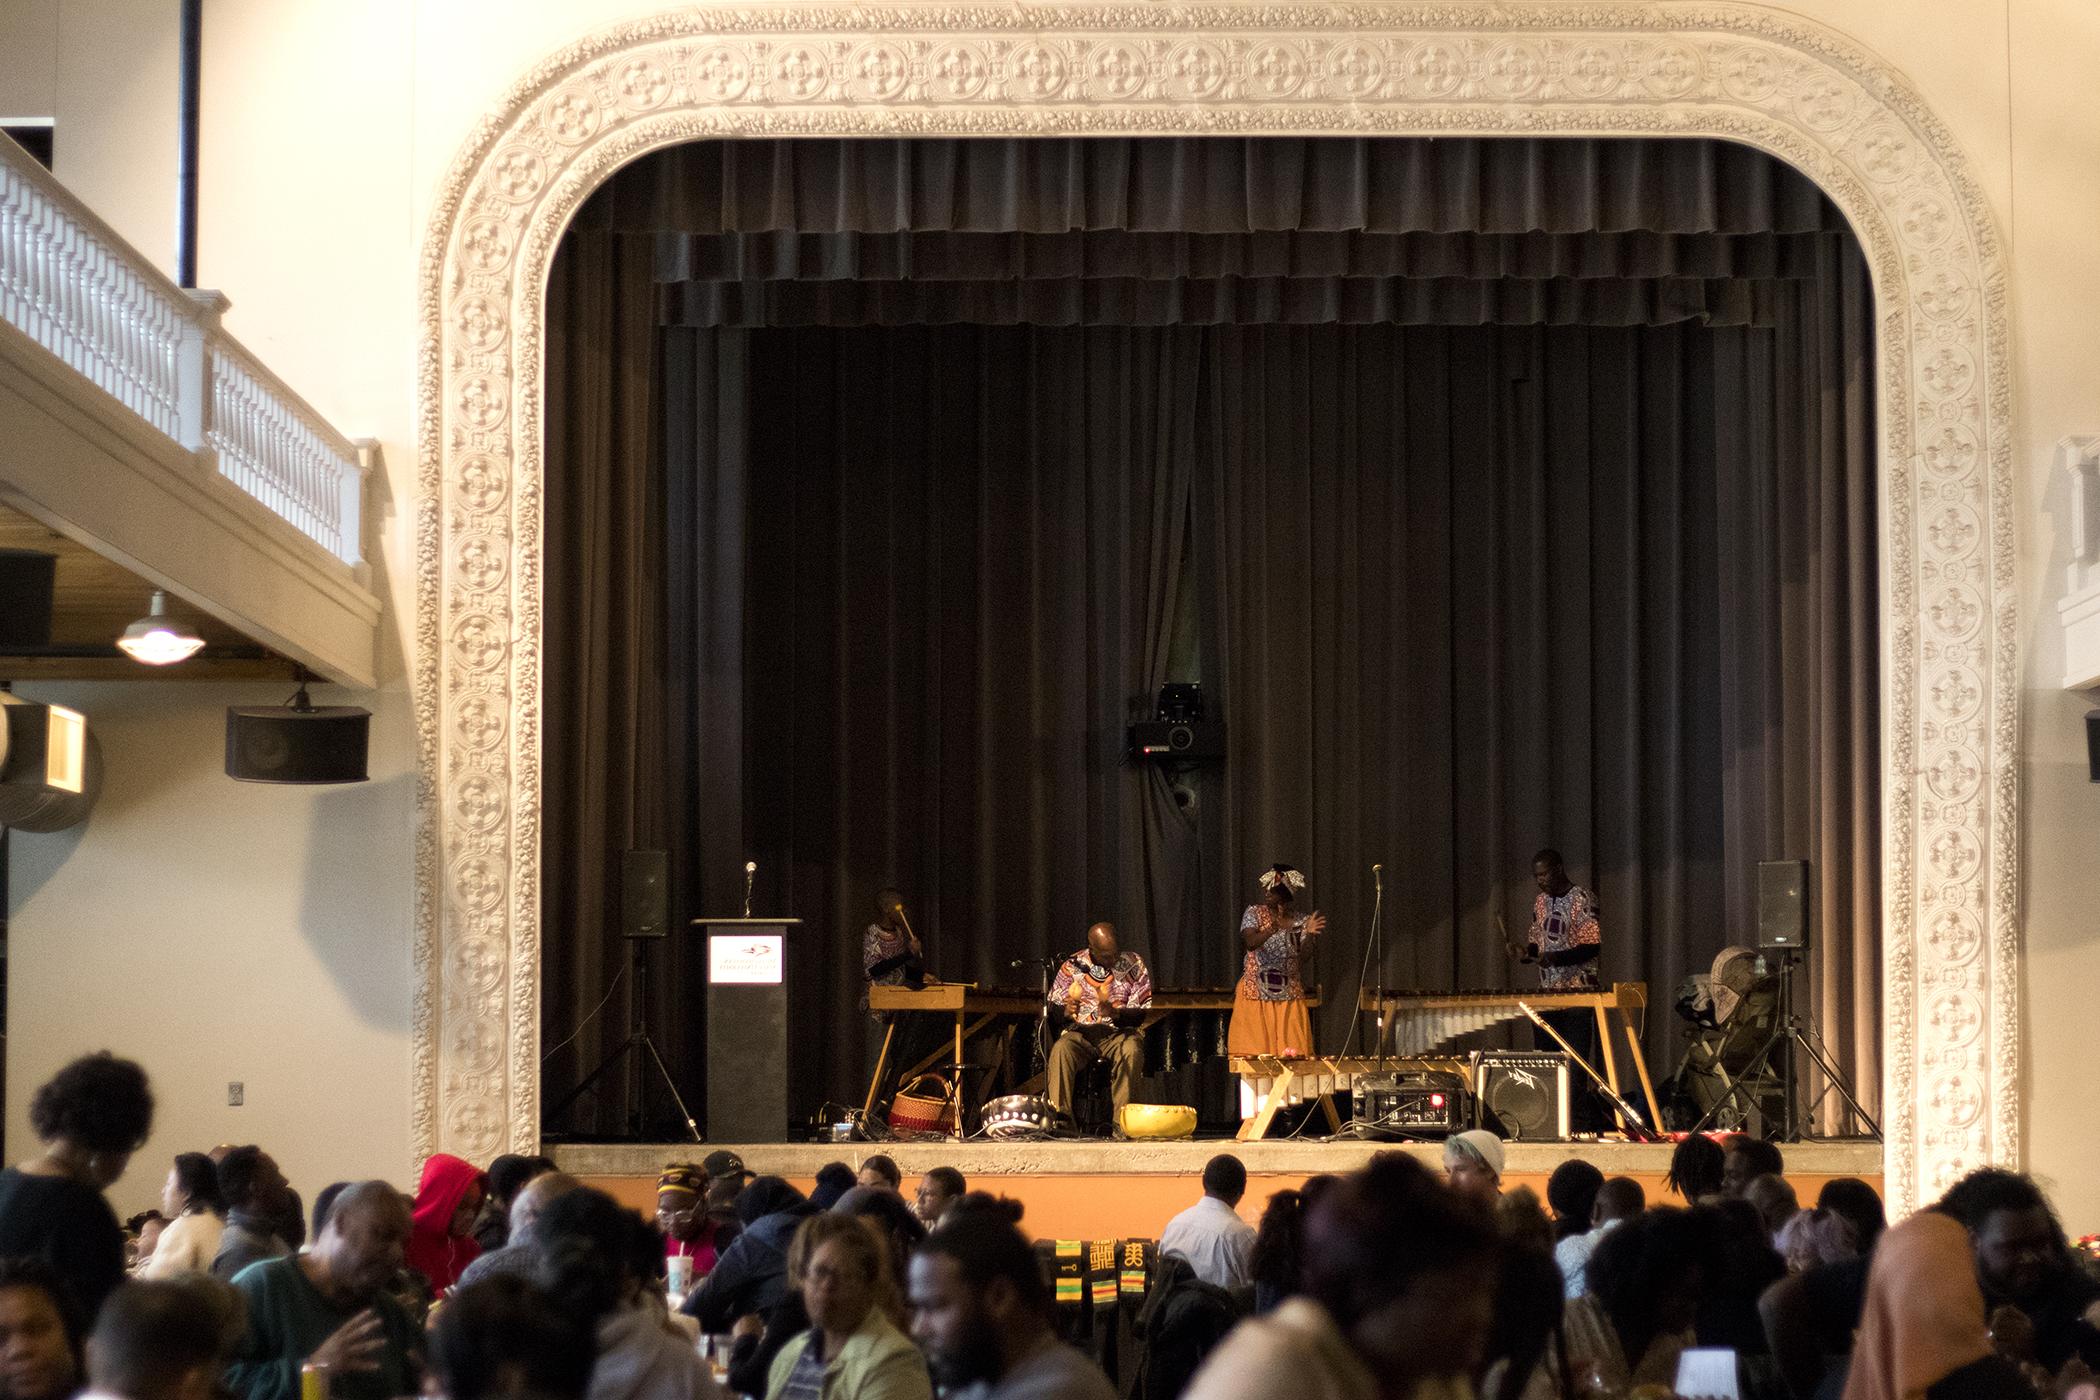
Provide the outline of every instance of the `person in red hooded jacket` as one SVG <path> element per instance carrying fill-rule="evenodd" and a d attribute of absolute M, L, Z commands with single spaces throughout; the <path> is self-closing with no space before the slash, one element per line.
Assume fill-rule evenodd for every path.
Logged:
<path fill-rule="evenodd" d="M 426 1278 L 435 1297 L 444 1295 L 481 1250 L 471 1232 L 486 1195 L 486 1176 L 479 1168 L 455 1156 L 437 1153 L 425 1161 L 413 1207 L 413 1229 L 406 1251 L 406 1264 Z"/>

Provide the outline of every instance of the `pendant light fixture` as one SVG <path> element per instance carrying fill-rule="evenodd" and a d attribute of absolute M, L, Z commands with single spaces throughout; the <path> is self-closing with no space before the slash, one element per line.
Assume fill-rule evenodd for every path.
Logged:
<path fill-rule="evenodd" d="M 149 615 L 130 624 L 116 641 L 115 645 L 134 660 L 148 665 L 165 666 L 186 660 L 204 647 L 205 641 L 193 628 L 168 616 L 165 591 L 157 590 L 152 593 Z"/>

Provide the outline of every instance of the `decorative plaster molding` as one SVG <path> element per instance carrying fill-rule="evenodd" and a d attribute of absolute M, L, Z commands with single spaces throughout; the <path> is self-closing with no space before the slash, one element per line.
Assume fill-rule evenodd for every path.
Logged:
<path fill-rule="evenodd" d="M 1897 1209 L 1911 1208 L 1969 1166 L 2019 1159 L 2016 784 L 2017 654 L 2005 278 L 1989 207 L 1947 129 L 1900 75 L 1842 36 L 1774 9 L 1725 4 L 1391 4 L 703 5 L 615 27 L 566 47 L 532 70 L 479 122 L 440 190 L 421 256 L 416 664 L 420 764 L 414 1061 L 414 1146 L 481 1158 L 537 1139 L 541 369 L 545 273 L 576 206 L 622 162 L 680 140 L 789 135 L 1360 134 L 1708 136 L 1742 141 L 1796 165 L 1825 189 L 1858 230 L 1876 285 L 1881 374 L 1886 1186 Z"/>

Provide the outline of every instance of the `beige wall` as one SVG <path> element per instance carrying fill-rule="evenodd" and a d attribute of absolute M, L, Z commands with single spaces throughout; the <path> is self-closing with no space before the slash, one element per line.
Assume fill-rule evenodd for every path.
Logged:
<path fill-rule="evenodd" d="M 664 8 L 647 0 L 213 0 L 207 7 L 201 278 L 233 296 L 229 325 L 344 430 L 381 440 L 393 503 L 381 505 L 391 596 L 408 606 L 405 511 L 411 494 L 416 251 L 435 186 L 476 120 L 528 66 L 570 39 L 618 18 Z M 2016 361 L 2022 605 L 2026 623 L 2023 800 L 2031 1166 L 2053 1180 L 2072 1226 L 2100 1229 L 2100 1179 L 2080 1168 L 2100 1152 L 2100 1121 L 2083 1086 L 2100 869 L 2089 830 L 2100 792 L 2083 782 L 2081 716 L 2089 700 L 2052 689 L 2059 651 L 2050 635 L 2060 566 L 2050 456 L 2057 437 L 2100 429 L 2093 326 L 2100 326 L 2100 275 L 2085 248 L 2100 219 L 2100 115 L 2082 79 L 2100 59 L 2100 7 L 2087 0 L 1808 0 L 1785 8 L 1838 28 L 1909 76 L 1964 149 L 1996 210 L 2008 255 Z M 0 55 L 57 49 L 56 65 L 0 56 L 0 113 L 59 116 L 57 171 L 127 235 L 165 262 L 172 176 L 172 5 L 159 0 L 9 0 L 0 6 Z M 239 793 L 186 802 L 191 787 L 215 783 L 207 765 L 136 776 L 161 798 L 123 821 L 100 814 L 70 855 L 67 874 L 17 894 L 15 1008 L 81 1003 L 82 947 L 122 961 L 174 955 L 145 931 L 87 940 L 98 871 L 167 844 L 204 850 L 255 811 Z M 369 1089 L 377 1142 L 406 1143 L 405 1027 L 361 1021 L 346 990 L 324 978 L 283 983 L 279 993 L 327 1007 L 319 1035 L 342 1038 L 330 1061 Z M 406 783 L 374 793 L 366 812 L 400 838 L 359 847 L 363 921 L 405 1008 L 409 798 Z M 224 913 L 246 944 L 266 943 L 263 909 L 296 909 L 307 868 L 291 860 L 245 872 Z M 160 724 L 213 752 L 216 740 L 187 707 L 154 721 L 161 691 L 80 697 L 99 722 L 112 707 L 145 732 Z M 323 798 L 284 809 L 301 845 L 318 846 L 335 813 Z M 388 639 L 390 688 L 379 707 L 401 710 L 399 628 Z M 31 1080 L 19 1036 L 7 1080 L 14 1106 Z M 399 772 L 409 761 L 405 725 L 374 762 Z M 177 1121 L 197 1141 L 217 1134 L 202 1109 Z M 268 1038 L 243 1019 L 223 1034 L 260 1050 Z M 282 976 L 307 979 L 313 964 L 281 963 Z M 36 944 L 68 950 L 38 961 Z"/>
<path fill-rule="evenodd" d="M 89 822 L 64 833 L 12 836 L 8 1052 L 8 1152 L 24 1155 L 28 1092 L 73 1055 L 107 1047 L 147 1065 L 158 1102 L 154 1137 L 113 1194 L 126 1213 L 152 1203 L 174 1152 L 256 1140 L 274 1152 L 306 1199 L 331 1179 L 403 1175 L 408 1159 L 409 887 L 404 875 L 411 857 L 407 719 L 401 704 L 378 703 L 369 783 L 317 789 L 235 783 L 222 772 L 225 706 L 281 704 L 284 683 L 129 682 L 20 688 L 23 694 L 86 711 L 104 752 L 106 785 Z M 227 1085 L 244 1084 L 245 1105 L 227 1106 Z"/>

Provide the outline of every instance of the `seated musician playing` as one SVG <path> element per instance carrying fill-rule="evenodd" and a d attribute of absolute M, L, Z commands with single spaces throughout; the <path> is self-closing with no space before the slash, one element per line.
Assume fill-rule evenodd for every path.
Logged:
<path fill-rule="evenodd" d="M 900 892 L 890 887 L 877 893 L 878 920 L 866 929 L 863 942 L 864 974 L 869 985 L 920 987 L 924 980 L 923 947 L 909 925 Z"/>
<path fill-rule="evenodd" d="M 1134 1080 L 1141 1071 L 1142 1043 L 1138 1028 L 1152 1002 L 1152 979 L 1140 955 L 1120 951 L 1114 926 L 1102 921 L 1088 929 L 1087 946 L 1062 962 L 1048 996 L 1050 1007 L 1068 1020 L 1049 1054 L 1047 1098 L 1060 1113 L 1071 1115 L 1078 1077 L 1084 1068 L 1102 1058 L 1110 1063 L 1112 1103 L 1117 1112 L 1130 1101 Z"/>

